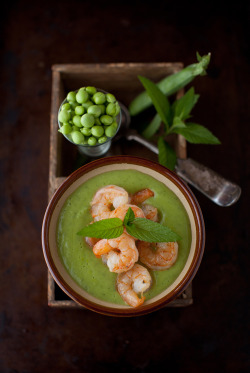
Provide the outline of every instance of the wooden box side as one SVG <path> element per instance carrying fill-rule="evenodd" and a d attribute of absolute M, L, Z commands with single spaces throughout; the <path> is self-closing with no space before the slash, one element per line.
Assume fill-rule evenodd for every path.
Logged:
<path fill-rule="evenodd" d="M 57 115 L 61 103 L 69 91 L 78 89 L 82 86 L 90 85 L 110 91 L 118 97 L 120 101 L 127 105 L 142 91 L 142 87 L 137 75 L 143 75 L 156 82 L 162 79 L 166 76 L 174 73 L 183 68 L 183 63 L 113 63 L 111 64 L 77 64 L 55 65 L 52 68 L 52 88 L 51 111 L 50 134 L 50 150 L 49 179 L 48 198 L 50 199 L 56 190 L 70 173 L 70 165 L 63 169 L 65 162 L 69 162 L 70 157 L 76 157 L 76 147 L 69 143 L 58 131 Z M 52 307 L 75 308 L 85 308 L 71 300 L 56 299 L 56 291 L 58 291 L 58 286 L 48 271 L 48 305 Z M 192 284 L 190 284 L 186 290 L 176 299 L 166 306 L 171 307 L 181 307 L 189 305 L 193 303 L 192 294 Z M 181 136 L 174 136 L 175 147 L 178 157 L 182 158 L 186 158 L 186 140 Z M 177 97 L 181 97 L 183 90 L 178 92 Z"/>

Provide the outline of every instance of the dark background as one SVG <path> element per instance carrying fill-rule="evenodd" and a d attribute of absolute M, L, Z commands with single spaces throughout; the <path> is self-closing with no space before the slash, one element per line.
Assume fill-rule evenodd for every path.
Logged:
<path fill-rule="evenodd" d="M 136 1 L 131 2 L 97 1 L 92 2 L 71 0 L 58 2 L 12 1 L 1 4 L 1 35 L 0 104 L 1 112 L 0 135 L 1 140 L 0 155 L 1 190 L 0 196 L 1 260 L 0 373 L 67 372 L 146 372 L 171 370 L 189 372 L 249 372 L 249 290 L 248 286 L 249 260 L 249 201 L 247 197 L 249 186 L 249 38 L 249 6 L 238 1 L 233 3 L 205 2 Z M 209 128 L 222 142 L 220 146 L 188 145 L 188 155 L 215 170 L 242 187 L 242 196 L 235 205 L 225 208 L 219 207 L 195 190 L 204 215 L 207 235 L 204 257 L 193 283 L 194 305 L 184 308 L 166 308 L 145 316 L 130 318 L 114 318 L 83 310 L 52 309 L 47 306 L 47 268 L 43 257 L 40 238 L 42 220 L 47 204 L 51 86 L 51 65 L 58 63 L 144 62 L 183 62 L 185 66 L 194 62 L 197 49 L 202 54 L 213 53 L 207 76 L 195 79 L 193 85 L 201 97 L 193 113 L 195 121 Z"/>

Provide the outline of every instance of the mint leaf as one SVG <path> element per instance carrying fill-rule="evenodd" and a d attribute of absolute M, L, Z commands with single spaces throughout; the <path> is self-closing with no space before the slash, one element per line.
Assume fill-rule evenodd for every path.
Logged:
<path fill-rule="evenodd" d="M 127 232 L 132 236 L 142 241 L 151 242 L 172 242 L 182 239 L 178 234 L 174 233 L 171 229 L 156 222 L 154 222 L 148 219 L 142 218 L 136 218 L 131 225 L 126 227 Z"/>
<path fill-rule="evenodd" d="M 211 144 L 215 145 L 220 143 L 219 139 L 211 133 L 208 129 L 201 125 L 194 123 L 187 123 L 185 128 L 176 128 L 175 127 L 174 132 L 180 134 L 184 136 L 188 142 L 196 144 Z"/>
<path fill-rule="evenodd" d="M 165 124 L 168 129 L 169 125 L 170 105 L 167 98 L 157 86 L 156 84 L 155 84 L 150 80 L 144 77 L 140 76 L 138 76 L 139 79 L 143 85 L 154 106 L 160 117 Z"/>
<path fill-rule="evenodd" d="M 177 128 L 185 128 L 186 126 L 186 125 L 182 120 L 180 117 L 176 116 L 175 115 L 173 122 L 173 123 L 169 131 L 168 130 L 168 134 L 176 131 L 174 130 Z"/>
<path fill-rule="evenodd" d="M 124 229 L 122 220 L 118 218 L 112 218 L 108 219 L 104 219 L 90 224 L 82 229 L 77 233 L 78 235 L 86 237 L 103 238 L 109 239 L 118 237 L 122 234 Z"/>
<path fill-rule="evenodd" d="M 175 151 L 172 148 L 163 138 L 164 137 L 159 137 L 158 142 L 158 151 L 159 149 L 158 159 L 160 164 L 170 169 L 170 170 L 174 170 L 175 168 L 177 158 L 176 155 Z"/>
<path fill-rule="evenodd" d="M 157 113 L 147 127 L 143 130 L 142 135 L 147 139 L 151 138 L 156 132 L 160 127 L 161 123 L 161 118 L 158 113 Z"/>
<path fill-rule="evenodd" d="M 174 115 L 179 117 L 183 120 L 187 119 L 191 111 L 197 102 L 199 97 L 199 95 L 195 95 L 193 86 L 182 96 L 182 97 L 174 102 L 172 106 L 174 113 Z"/>
<path fill-rule="evenodd" d="M 126 214 L 124 218 L 123 224 L 126 226 L 128 225 L 128 226 L 134 221 L 135 217 L 134 211 L 133 211 L 131 207 L 128 208 L 130 209 L 128 209 Z"/>

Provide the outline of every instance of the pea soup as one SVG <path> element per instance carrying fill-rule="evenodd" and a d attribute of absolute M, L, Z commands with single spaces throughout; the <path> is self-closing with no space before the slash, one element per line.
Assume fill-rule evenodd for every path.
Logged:
<path fill-rule="evenodd" d="M 71 276 L 78 284 L 81 287 L 90 294 L 101 300 L 117 304 L 126 305 L 120 296 L 116 289 L 116 282 L 117 274 L 110 272 L 108 268 L 102 261 L 102 259 L 96 257 L 83 238 L 77 234 L 82 228 L 90 223 L 93 219 L 90 213 L 90 203 L 96 191 L 104 186 L 112 184 L 122 187 L 132 194 L 144 188 L 149 188 L 154 191 L 154 196 L 147 200 L 147 203 L 158 208 L 160 219 L 159 223 L 167 226 L 182 238 L 178 243 L 179 247 L 177 262 L 170 268 L 163 271 L 157 271 L 149 270 L 153 281 L 151 288 L 144 294 L 147 301 L 159 294 L 174 282 L 184 267 L 189 254 L 191 239 L 191 231 L 189 219 L 185 209 L 176 195 L 162 183 L 147 174 L 134 170 L 117 170 L 104 173 L 96 176 L 87 181 L 70 195 L 66 201 L 60 213 L 57 230 L 57 242 L 60 257 L 64 265 Z"/>

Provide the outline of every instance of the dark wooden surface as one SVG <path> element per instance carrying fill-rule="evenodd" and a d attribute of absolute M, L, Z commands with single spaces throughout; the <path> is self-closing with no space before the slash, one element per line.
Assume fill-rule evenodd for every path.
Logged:
<path fill-rule="evenodd" d="M 34 2 L 14 1 L 1 4 L 1 145 L 0 149 L 1 193 L 1 274 L 0 373 L 69 372 L 143 372 L 164 371 L 163 367 L 180 372 L 249 372 L 249 197 L 249 38 L 249 7 L 239 2 L 222 6 L 217 2 L 197 2 L 174 5 L 167 1 L 143 2 L 135 1 L 121 5 L 115 1 L 89 2 L 72 0 L 58 2 L 44 1 L 41 6 Z M 221 146 L 188 145 L 188 155 L 212 168 L 242 186 L 242 197 L 234 206 L 227 208 L 218 207 L 199 193 L 195 192 L 203 211 L 207 234 L 205 254 L 199 270 L 193 282 L 194 305 L 183 309 L 164 309 L 142 317 L 126 319 L 106 317 L 87 311 L 48 308 L 47 303 L 47 269 L 42 252 L 40 239 L 41 225 L 47 202 L 49 154 L 49 132 L 51 89 L 51 65 L 58 63 L 143 62 L 182 62 L 186 65 L 194 62 L 196 49 L 202 54 L 212 52 L 212 59 L 207 76 L 194 80 L 195 89 L 201 96 L 194 113 L 194 120 L 206 126 L 222 140 Z"/>

